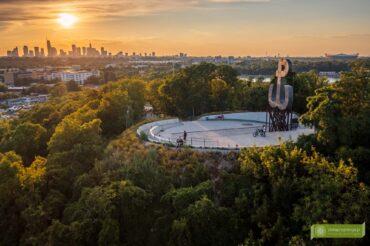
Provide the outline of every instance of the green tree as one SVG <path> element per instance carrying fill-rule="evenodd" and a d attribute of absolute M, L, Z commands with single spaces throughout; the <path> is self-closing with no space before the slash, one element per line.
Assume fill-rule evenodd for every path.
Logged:
<path fill-rule="evenodd" d="M 310 71 L 310 72 L 294 74 L 291 78 L 288 78 L 288 84 L 292 85 L 294 89 L 294 96 L 293 111 L 301 114 L 307 112 L 307 98 L 314 95 L 316 90 L 323 87 L 328 85 L 327 78 L 318 76 L 318 73 L 314 71 Z"/>
<path fill-rule="evenodd" d="M 90 170 L 94 165 L 95 160 L 102 155 L 102 148 L 101 127 L 100 129 L 101 121 L 95 118 L 96 116 L 95 112 L 84 108 L 64 118 L 60 124 L 56 127 L 55 131 L 48 144 L 49 155 L 48 156 L 48 166 L 47 173 L 50 180 L 50 185 L 64 194 L 68 194 L 73 191 L 72 187 L 68 184 L 78 176 Z"/>
<path fill-rule="evenodd" d="M 17 245 L 23 230 L 24 222 L 21 218 L 19 212 L 21 211 L 22 205 L 21 197 L 22 192 L 21 183 L 18 177 L 23 172 L 22 159 L 13 152 L 9 152 L 4 154 L 0 153 L 0 245 Z"/>
<path fill-rule="evenodd" d="M 17 154 L 21 155 L 23 159 L 25 164 L 29 165 L 33 160 L 36 155 L 46 155 L 46 150 L 47 132 L 45 128 L 40 125 L 27 122 L 28 123 L 23 123 L 17 126 L 13 132 L 9 135 L 5 142 L 3 142 L 3 146 L 0 146 L 3 151 L 7 151 L 14 150 Z"/>
<path fill-rule="evenodd" d="M 367 183 L 370 183 L 370 170 L 368 164 L 370 156 L 370 145 L 368 140 L 370 136 L 370 73 L 369 64 L 359 62 L 352 65 L 352 72 L 344 73 L 339 81 L 329 86 L 317 90 L 316 94 L 308 99 L 308 112 L 301 116 L 301 121 L 305 124 L 313 126 L 316 132 L 315 139 L 321 151 L 337 157 L 351 158 L 360 170 L 360 176 L 365 179 Z"/>
<path fill-rule="evenodd" d="M 26 91 L 29 93 L 47 94 L 48 94 L 50 90 L 50 87 L 44 84 L 34 84 L 32 85 L 31 85 L 29 89 Z"/>
<path fill-rule="evenodd" d="M 246 220 L 254 225 L 251 229 L 259 239 L 261 243 L 278 242 L 282 244 L 287 244 L 293 236 L 299 236 L 308 241 L 310 226 L 316 223 L 361 223 L 369 217 L 368 205 L 370 201 L 368 196 L 369 188 L 357 180 L 357 170 L 350 161 L 346 162 L 342 161 L 335 163 L 329 161 L 314 150 L 310 154 L 289 144 L 276 147 L 268 147 L 261 149 L 256 148 L 243 151 L 240 157 L 241 173 L 252 179 L 253 189 L 242 191 L 237 199 L 238 207 L 242 210 Z M 353 206 L 353 201 L 356 201 L 356 206 Z"/>
<path fill-rule="evenodd" d="M 66 82 L 66 85 L 67 91 L 72 92 L 81 90 L 80 89 L 80 88 L 77 82 L 72 80 L 70 80 Z"/>
<path fill-rule="evenodd" d="M 53 88 L 52 88 L 50 92 L 53 97 L 60 97 L 66 94 L 67 93 L 67 89 L 65 84 L 62 82 L 57 83 Z"/>
<path fill-rule="evenodd" d="M 97 115 L 102 121 L 102 126 L 103 134 L 109 136 L 122 132 L 127 126 L 129 114 L 129 99 L 127 91 L 118 89 L 112 91 L 105 94 L 100 102 Z"/>
<path fill-rule="evenodd" d="M 145 84 L 143 81 L 137 80 L 129 80 L 127 81 L 123 81 L 122 85 L 123 85 L 127 92 L 129 99 L 129 112 L 128 116 L 131 123 L 131 124 L 141 119 L 142 119 L 144 107 L 145 103 L 146 103 L 145 98 Z"/>
<path fill-rule="evenodd" d="M 102 79 L 96 76 L 92 76 L 90 77 L 86 80 L 84 84 L 99 85 L 103 83 Z"/>
<path fill-rule="evenodd" d="M 194 116 L 214 110 L 218 111 L 228 109 L 233 109 L 240 106 L 240 102 L 235 98 L 239 98 L 237 93 L 241 86 L 240 82 L 237 78 L 237 72 L 230 67 L 222 65 L 218 66 L 208 63 L 201 63 L 201 64 L 191 66 L 179 71 L 175 76 L 167 78 L 162 85 L 155 84 L 151 87 L 154 91 L 151 97 L 158 97 L 154 100 L 154 106 L 159 104 L 161 109 L 164 109 L 166 114 L 173 114 L 184 117 Z"/>
<path fill-rule="evenodd" d="M 210 85 L 211 101 L 215 111 L 220 110 L 218 111 L 226 110 L 228 105 L 227 106 L 227 101 L 229 90 L 227 83 L 223 80 L 218 78 L 217 79 L 213 79 L 210 81 Z"/>
<path fill-rule="evenodd" d="M 205 197 L 204 197 L 189 206 L 187 209 L 183 211 L 183 215 L 172 223 L 171 240 L 173 245 L 238 245 L 233 235 L 235 226 L 233 219 L 233 215 L 231 211 L 225 208 L 220 207 L 214 204 L 212 201 Z"/>
<path fill-rule="evenodd" d="M 0 92 L 6 92 L 8 89 L 6 85 L 4 83 L 0 82 Z"/>

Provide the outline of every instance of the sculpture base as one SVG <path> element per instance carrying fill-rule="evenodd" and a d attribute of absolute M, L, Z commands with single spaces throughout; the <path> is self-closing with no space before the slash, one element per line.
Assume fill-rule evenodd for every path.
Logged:
<path fill-rule="evenodd" d="M 275 108 L 268 106 L 266 114 L 266 122 L 267 128 L 269 132 L 284 131 L 288 131 L 293 129 L 292 124 L 292 111 L 290 110 L 281 110 L 277 107 Z"/>

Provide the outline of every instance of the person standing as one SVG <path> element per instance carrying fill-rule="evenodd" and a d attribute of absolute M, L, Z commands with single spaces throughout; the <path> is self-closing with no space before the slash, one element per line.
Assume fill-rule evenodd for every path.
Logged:
<path fill-rule="evenodd" d="M 187 137 L 187 133 L 185 129 L 183 135 L 184 142 L 185 140 L 186 142 Z"/>

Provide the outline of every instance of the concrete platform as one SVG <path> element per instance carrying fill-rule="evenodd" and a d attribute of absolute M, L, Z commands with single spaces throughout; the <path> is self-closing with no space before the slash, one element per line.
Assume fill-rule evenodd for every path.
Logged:
<path fill-rule="evenodd" d="M 267 132 L 265 137 L 260 136 L 254 137 L 253 134 L 258 128 L 262 128 L 265 123 L 263 120 L 266 116 L 265 112 L 252 113 L 246 112 L 245 113 L 227 114 L 224 115 L 224 120 L 217 120 L 217 115 L 203 117 L 196 121 L 179 121 L 178 119 L 168 120 L 165 123 L 160 121 L 152 123 L 148 126 L 145 125 L 138 129 L 138 133 L 142 131 L 146 132 L 150 141 L 160 143 L 169 143 L 176 144 L 176 140 L 183 135 L 184 131 L 188 132 L 185 144 L 197 148 L 214 148 L 231 149 L 257 146 L 258 147 L 273 145 L 279 145 L 281 142 L 289 140 L 296 141 L 300 135 L 307 135 L 315 132 L 312 129 L 300 126 L 295 130 L 284 132 Z"/>

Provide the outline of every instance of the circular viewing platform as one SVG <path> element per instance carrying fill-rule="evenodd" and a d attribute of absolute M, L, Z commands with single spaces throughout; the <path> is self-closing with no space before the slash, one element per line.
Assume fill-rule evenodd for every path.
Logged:
<path fill-rule="evenodd" d="M 289 140 L 296 141 L 300 135 L 308 135 L 314 133 L 313 129 L 297 124 L 295 128 L 289 131 L 273 132 L 265 132 L 265 136 L 263 136 L 263 129 L 266 124 L 266 112 L 245 112 L 241 113 L 233 113 L 204 116 L 194 121 L 181 121 L 178 119 L 163 120 L 145 124 L 138 128 L 137 133 L 140 134 L 145 133 L 150 142 L 174 145 L 176 146 L 179 140 L 182 139 L 184 145 L 196 148 L 219 149 L 237 149 L 251 147 L 260 147 L 272 145 L 278 145 L 282 142 Z M 184 139 L 184 130 L 186 133 L 186 139 Z M 257 130 L 259 134 L 256 136 Z"/>

